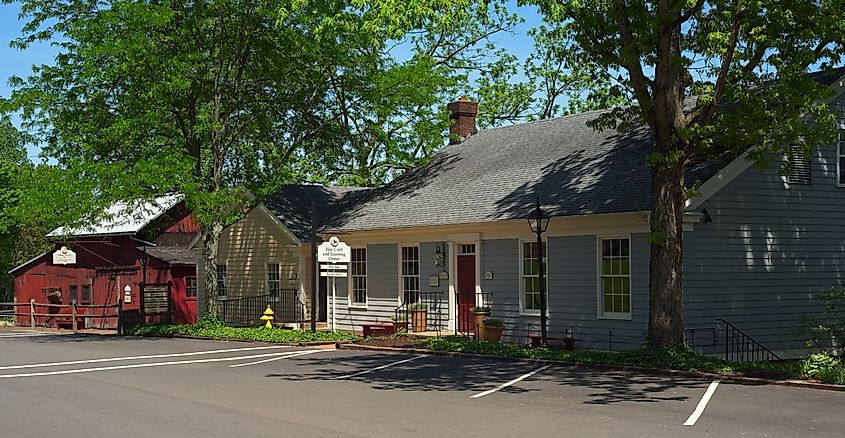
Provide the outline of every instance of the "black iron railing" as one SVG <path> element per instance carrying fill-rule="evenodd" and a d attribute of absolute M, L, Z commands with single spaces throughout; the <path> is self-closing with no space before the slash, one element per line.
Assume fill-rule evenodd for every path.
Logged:
<path fill-rule="evenodd" d="M 474 307 L 493 307 L 493 294 L 488 292 L 466 293 L 457 292 L 455 295 L 455 322 L 456 332 L 461 334 L 470 335 L 475 334 L 476 328 L 474 322 L 474 316 L 471 310 Z"/>
<path fill-rule="evenodd" d="M 260 318 L 269 304 L 275 314 L 274 322 L 281 323 L 304 322 L 304 313 L 303 304 L 299 301 L 297 291 L 293 289 L 283 289 L 270 293 L 257 296 L 230 298 L 217 298 L 220 321 L 228 325 L 237 326 L 257 326 L 263 323 Z"/>
<path fill-rule="evenodd" d="M 445 298 L 444 292 L 435 291 L 419 292 L 415 297 L 414 302 L 404 302 L 397 307 L 394 312 L 394 321 L 405 321 L 407 330 L 413 330 L 414 322 L 414 308 L 424 308 L 426 316 L 423 323 L 420 318 L 417 329 L 423 328 L 419 324 L 420 321 L 425 327 L 425 331 L 433 331 L 439 333 L 445 329 L 448 322 L 449 303 Z"/>
<path fill-rule="evenodd" d="M 758 342 L 746 333 L 729 322 L 720 318 L 715 321 L 724 325 L 725 339 L 725 360 L 736 362 L 746 362 L 769 361 L 782 360 L 780 357 Z"/>

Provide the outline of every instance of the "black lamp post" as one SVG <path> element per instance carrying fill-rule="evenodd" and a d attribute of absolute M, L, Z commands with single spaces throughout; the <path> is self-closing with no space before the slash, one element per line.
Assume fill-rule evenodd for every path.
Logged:
<path fill-rule="evenodd" d="M 149 260 L 149 255 L 146 250 L 146 246 L 142 246 L 142 252 L 140 255 L 139 259 L 142 266 L 143 283 L 146 287 L 147 279 L 147 268 Z"/>
<path fill-rule="evenodd" d="M 532 232 L 536 234 L 537 238 L 538 266 L 538 270 L 540 294 L 540 312 L 541 334 L 541 344 L 544 348 L 548 345 L 547 338 L 547 327 L 546 314 L 547 306 L 544 258 L 542 235 L 547 229 L 550 221 L 550 217 L 540 206 L 539 195 L 536 200 L 536 204 L 535 208 L 529 215 L 527 219 Z"/>

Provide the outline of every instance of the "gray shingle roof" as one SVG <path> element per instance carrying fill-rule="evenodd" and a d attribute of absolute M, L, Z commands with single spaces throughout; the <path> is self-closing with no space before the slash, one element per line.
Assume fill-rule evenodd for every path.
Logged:
<path fill-rule="evenodd" d="M 481 131 L 462 143 L 448 146 L 435 155 L 429 164 L 411 171 L 384 187 L 367 192 L 365 202 L 354 203 L 326 225 L 327 229 L 347 231 L 487 222 L 525 218 L 532 208 L 538 195 L 545 209 L 554 216 L 625 212 L 650 209 L 650 171 L 645 164 L 652 147 L 650 135 L 646 127 L 621 133 L 612 130 L 596 131 L 586 123 L 596 118 L 600 112 L 590 112 L 581 114 Z M 690 178 L 705 180 L 716 173 L 725 163 L 690 170 Z"/>
<path fill-rule="evenodd" d="M 328 218 L 338 217 L 339 212 L 345 210 L 350 202 L 354 202 L 356 193 L 364 193 L 368 189 L 355 187 L 333 187 L 318 185 L 288 185 L 266 199 L 263 204 L 299 239 L 304 242 L 310 238 L 310 220 L 312 202 L 316 203 L 318 215 L 318 226 L 322 225 Z"/>

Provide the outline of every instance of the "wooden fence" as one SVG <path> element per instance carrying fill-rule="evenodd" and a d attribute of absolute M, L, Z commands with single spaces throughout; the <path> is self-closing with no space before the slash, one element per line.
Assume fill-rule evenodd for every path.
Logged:
<path fill-rule="evenodd" d="M 33 299 L 28 303 L 0 303 L 0 317 L 6 316 L 19 317 L 29 317 L 30 327 L 34 329 L 38 326 L 37 322 L 37 318 L 52 318 L 57 322 L 66 322 L 68 319 L 74 333 L 77 333 L 79 328 L 79 320 L 82 318 L 117 318 L 117 330 L 119 334 L 123 334 L 122 316 L 123 312 L 121 299 L 117 304 L 107 305 L 90 305 L 78 304 L 74 298 L 69 305 L 60 304 L 38 303 Z M 104 313 L 91 314 L 78 312 L 81 309 L 104 309 Z M 41 313 L 37 311 L 39 308 L 58 309 L 58 313 Z M 114 309 L 114 313 L 105 313 L 107 309 Z M 69 309 L 68 313 L 61 313 L 61 309 Z M 26 307 L 25 311 L 20 310 L 21 307 Z"/>

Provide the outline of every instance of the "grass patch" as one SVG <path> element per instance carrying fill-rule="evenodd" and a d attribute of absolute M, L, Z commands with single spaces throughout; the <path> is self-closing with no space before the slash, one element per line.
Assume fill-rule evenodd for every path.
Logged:
<path fill-rule="evenodd" d="M 354 334 L 339 332 L 335 333 L 329 332 L 312 332 L 304 330 L 268 329 L 263 327 L 257 328 L 238 328 L 211 321 L 201 321 L 193 325 L 179 324 L 161 324 L 146 326 L 140 326 L 127 330 L 127 335 L 140 336 L 178 335 L 210 338 L 222 340 L 233 340 L 254 341 L 289 344 L 296 344 L 310 342 L 333 341 L 351 341 L 359 338 Z"/>
<path fill-rule="evenodd" d="M 7 327 L 15 326 L 16 325 L 16 321 L 15 317 L 9 316 L 5 317 L 0 317 L 0 327 L 6 326 Z"/>
<path fill-rule="evenodd" d="M 624 352 L 577 351 L 573 352 L 534 348 L 524 345 L 478 341 L 469 338 L 457 336 L 418 339 L 416 347 L 439 351 L 447 351 L 489 355 L 494 356 L 566 361 L 590 364 L 600 364 L 686 371 L 720 373 L 733 373 L 738 372 L 769 375 L 783 378 L 800 376 L 801 364 L 792 362 L 778 363 L 763 362 L 745 363 L 736 363 L 698 354 L 686 348 L 677 348 L 654 351 L 644 347 Z"/>

